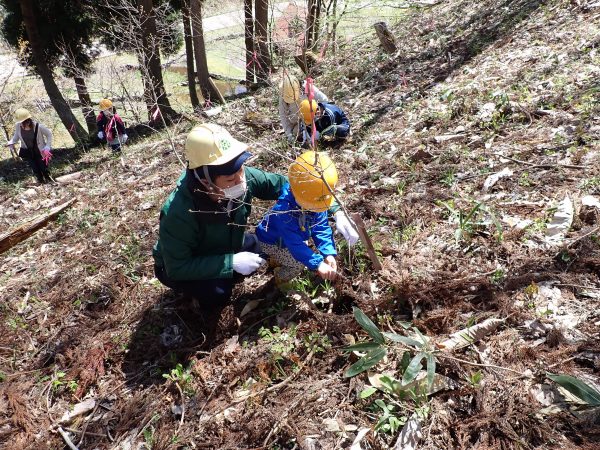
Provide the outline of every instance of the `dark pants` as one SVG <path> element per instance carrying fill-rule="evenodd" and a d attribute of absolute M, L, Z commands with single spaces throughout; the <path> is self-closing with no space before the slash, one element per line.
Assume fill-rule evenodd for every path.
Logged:
<path fill-rule="evenodd" d="M 52 181 L 52 179 L 49 172 L 48 167 L 44 161 L 39 157 L 32 156 L 25 158 L 35 175 L 37 179 L 40 183 L 47 181 Z"/>
<path fill-rule="evenodd" d="M 202 308 L 211 309 L 223 306 L 231 299 L 232 292 L 235 282 L 240 281 L 243 277 L 235 272 L 233 278 L 223 278 L 199 280 L 173 280 L 168 277 L 164 267 L 155 266 L 155 274 L 157 279 L 164 285 L 176 291 L 192 296 L 198 300 Z M 258 240 L 254 234 L 245 233 L 243 245 L 241 251 L 246 251 L 256 253 L 260 253 L 260 248 Z"/>

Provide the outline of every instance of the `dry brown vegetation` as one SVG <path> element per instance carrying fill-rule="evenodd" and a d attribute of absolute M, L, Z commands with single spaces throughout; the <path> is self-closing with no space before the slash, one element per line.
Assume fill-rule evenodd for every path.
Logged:
<path fill-rule="evenodd" d="M 593 1 L 486 0 L 478 3 L 456 0 L 409 12 L 393 29 L 401 48 L 395 56 L 379 51 L 374 34 L 351 42 L 317 67 L 317 84 L 351 115 L 353 141 L 331 151 L 343 177 L 343 198 L 349 210 L 361 212 L 381 257 L 384 270 L 374 273 L 361 247 L 350 251 L 340 242 L 345 277 L 331 288 L 305 283 L 290 299 L 273 292 L 268 271 L 247 279 L 236 291 L 235 302 L 218 317 L 197 318 L 185 300 L 174 296 L 153 278 L 151 248 L 157 236 L 158 211 L 182 169 L 164 134 L 126 148 L 122 159 L 110 158 L 106 149 L 80 154 L 67 150 L 57 152 L 57 175 L 82 170 L 82 178 L 59 186 L 30 186 L 29 172 L 16 161 L 1 162 L 0 228 L 8 228 L 73 197 L 79 201 L 55 222 L 0 257 L 0 399 L 0 444 L 5 448 L 62 448 L 65 442 L 56 431 L 61 416 L 84 398 L 95 398 L 94 408 L 63 427 L 80 449 L 144 448 L 267 449 L 348 449 L 362 428 L 373 428 L 382 414 L 358 395 L 370 382 L 364 373 L 347 379 L 342 375 L 355 358 L 341 351 L 350 341 L 366 337 L 352 315 L 352 306 L 359 306 L 382 330 L 401 330 L 400 321 L 409 321 L 437 345 L 455 331 L 490 318 L 505 319 L 501 326 L 471 346 L 438 356 L 437 373 L 454 381 L 453 387 L 429 396 L 419 449 L 599 449 L 599 413 L 567 402 L 552 412 L 540 402 L 539 387 L 553 388 L 545 372 L 571 374 L 597 386 L 600 367 L 599 329 L 600 209 L 580 204 L 584 195 L 600 196 L 600 48 L 600 7 Z M 252 117 L 275 118 L 274 89 L 230 103 L 217 121 L 254 145 L 257 167 L 283 173 L 287 167 L 285 139 L 263 125 L 252 127 Z M 565 195 L 575 204 L 574 221 L 564 239 L 553 246 L 544 239 L 548 226 Z M 397 434 L 369 431 L 359 444 L 364 449 L 393 448 Z M 373 372 L 396 371 L 402 351 L 391 353 Z M 171 128 L 179 154 L 189 125 Z M 484 190 L 485 179 L 506 168 L 513 173 Z M 463 218 L 480 202 L 483 206 L 462 226 L 451 219 L 462 210 Z M 413 414 L 415 403 L 399 402 L 400 416 Z M 263 299 L 256 309 L 242 316 L 246 303 Z M 254 224 L 268 205 L 256 203 Z M 311 296 L 330 303 L 311 308 Z M 533 221 L 523 229 L 513 225 L 520 219 Z"/>

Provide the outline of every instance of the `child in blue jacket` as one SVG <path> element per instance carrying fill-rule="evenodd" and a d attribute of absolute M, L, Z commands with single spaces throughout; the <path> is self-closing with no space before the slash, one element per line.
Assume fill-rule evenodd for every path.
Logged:
<path fill-rule="evenodd" d="M 269 255 L 271 262 L 279 266 L 275 270 L 276 284 L 281 285 L 290 281 L 301 273 L 304 267 L 317 272 L 320 277 L 327 280 L 334 280 L 337 274 L 336 251 L 332 228 L 329 225 L 327 211 L 334 201 L 332 193 L 338 179 L 337 172 L 331 159 L 324 153 L 309 151 L 299 156 L 291 166 L 288 174 L 290 182 L 284 186 L 277 202 L 261 221 L 256 230 L 256 235 L 260 243 L 261 251 Z M 306 242 L 311 239 L 318 252 L 313 251 Z"/>

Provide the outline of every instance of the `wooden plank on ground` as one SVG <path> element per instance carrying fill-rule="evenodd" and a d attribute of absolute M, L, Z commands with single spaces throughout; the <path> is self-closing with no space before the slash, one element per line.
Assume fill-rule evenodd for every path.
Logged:
<path fill-rule="evenodd" d="M 5 233 L 0 234 L 0 254 L 1 254 L 23 241 L 40 229 L 47 225 L 51 221 L 55 219 L 58 215 L 75 203 L 76 199 L 72 199 L 64 203 L 53 208 L 46 213 L 35 217 L 19 225 Z"/>

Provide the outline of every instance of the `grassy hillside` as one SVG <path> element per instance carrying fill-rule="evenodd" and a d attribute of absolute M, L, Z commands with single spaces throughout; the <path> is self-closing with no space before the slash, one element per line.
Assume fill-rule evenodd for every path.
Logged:
<path fill-rule="evenodd" d="M 411 435 L 422 449 L 594 449 L 598 447 L 598 406 L 593 397 L 599 388 L 600 209 L 592 204 L 600 198 L 599 8 L 594 1 L 487 0 L 479 2 L 455 0 L 407 11 L 399 22 L 390 24 L 399 46 L 396 55 L 383 54 L 370 27 L 316 67 L 316 83 L 350 114 L 353 139 L 331 153 L 340 171 L 344 206 L 363 217 L 384 269 L 375 272 L 363 246 L 351 249 L 338 239 L 343 277 L 333 285 L 317 285 L 309 275 L 297 281 L 294 293 L 284 296 L 272 290 L 270 271 L 250 277 L 236 288 L 235 302 L 218 317 L 199 319 L 188 304 L 154 279 L 151 249 L 157 237 L 159 209 L 180 175 L 183 141 L 192 124 L 185 123 L 126 147 L 122 158 L 113 158 L 105 148 L 82 154 L 67 149 L 56 153 L 55 175 L 82 171 L 80 179 L 56 186 L 34 186 L 22 163 L 7 161 L 0 168 L 0 229 L 5 230 L 73 197 L 78 201 L 57 220 L 0 256 L 0 442 L 4 448 L 64 448 L 64 439 L 55 431 L 63 414 L 85 399 L 96 400 L 90 412 L 60 426 L 79 448 L 226 449 L 402 449 L 400 432 L 407 421 L 421 430 Z M 277 127 L 276 88 L 231 103 L 215 120 L 252 145 L 256 167 L 282 173 L 299 149 L 289 149 Z M 351 378 L 343 375 L 363 354 L 343 351 L 348 345 L 373 339 L 354 317 L 353 306 L 361 309 L 381 331 L 404 336 L 385 341 L 387 356 L 369 370 Z M 572 396 L 547 374 L 569 374 L 589 386 L 589 395 Z M 256 203 L 253 226 L 269 204 Z M 450 351 L 448 338 L 458 331 L 458 348 Z M 404 384 L 423 367 L 423 381 Z M 477 333 L 460 330 L 485 324 Z M 434 385 L 427 387 L 427 366 Z"/>

